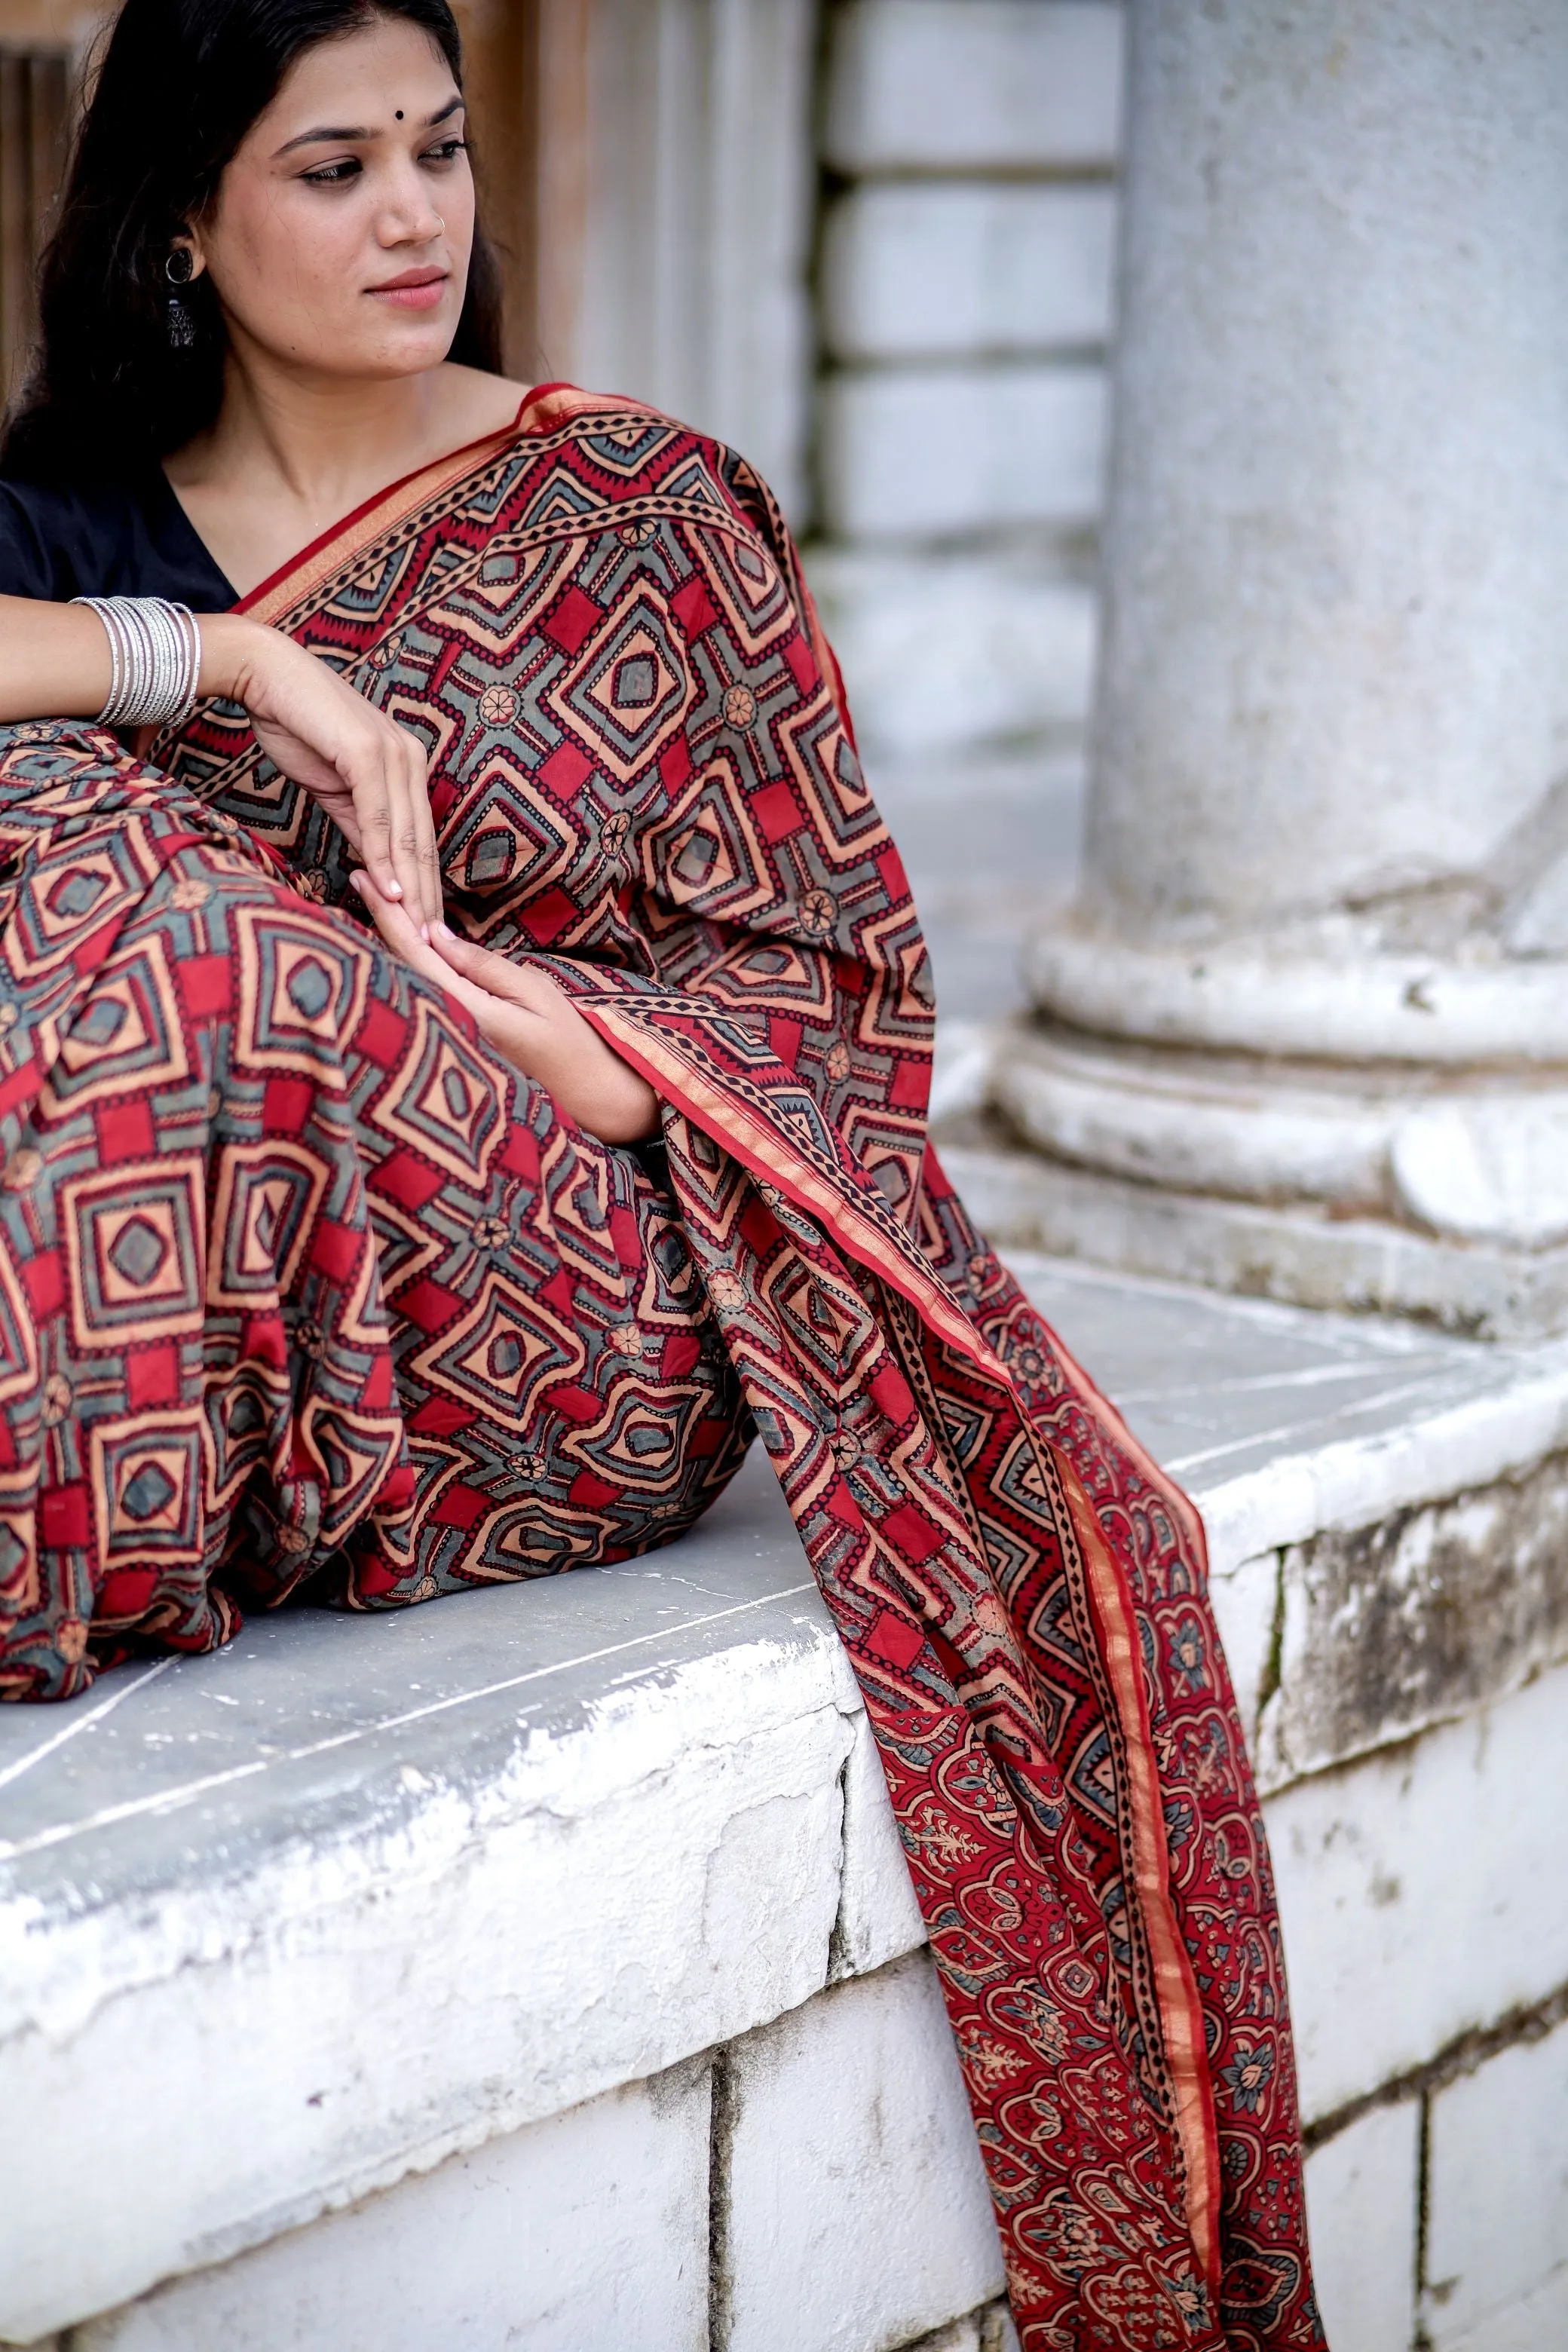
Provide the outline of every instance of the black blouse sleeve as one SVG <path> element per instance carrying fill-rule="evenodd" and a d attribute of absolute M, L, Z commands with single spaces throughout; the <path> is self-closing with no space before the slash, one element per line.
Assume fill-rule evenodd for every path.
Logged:
<path fill-rule="evenodd" d="M 79 595 L 158 595 L 184 603 L 197 612 L 227 611 L 238 599 L 202 541 L 160 468 L 144 483 L 77 488 L 0 480 L 0 593 L 64 602 Z"/>
<path fill-rule="evenodd" d="M 0 482 L 0 593 L 60 602 L 79 592 L 72 585 L 61 585 L 62 567 L 38 527 L 38 520 L 27 498 L 7 483 Z"/>

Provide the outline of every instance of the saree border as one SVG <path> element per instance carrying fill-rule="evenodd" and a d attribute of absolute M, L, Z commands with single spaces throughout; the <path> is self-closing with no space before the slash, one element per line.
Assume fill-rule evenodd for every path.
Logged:
<path fill-rule="evenodd" d="M 1194 2245 L 1207 2282 L 1219 2284 L 1221 2179 L 1217 2126 L 1198 1987 L 1173 1901 L 1158 1768 L 1135 1622 L 1127 1591 L 1076 1469 L 1064 1454 L 1038 1436 L 1020 1403 L 1019 1422 L 1044 1459 L 1048 1483 L 1059 1486 L 1084 1576 L 1127 1758 L 1132 1877 L 1148 1939 L 1183 2161 L 1184 2202 Z M 773 1183 L 797 1207 L 820 1220 L 833 1239 L 918 1309 L 988 1378 L 1014 1394 L 1012 1375 L 933 1275 L 921 1277 L 839 1188 L 816 1173 L 803 1152 L 783 1160 L 777 1126 L 749 1118 L 734 1100 L 706 1083 L 678 1051 L 661 1046 L 635 1016 L 626 1021 L 613 1000 L 574 998 L 578 1010 L 658 1092 L 705 1130 L 716 1130 L 754 1179 Z M 1142 1449 L 1129 1444 L 1162 1496 L 1171 1491 Z M 1185 1519 L 1201 1524 L 1188 1503 Z"/>
<path fill-rule="evenodd" d="M 298 602 L 417 507 L 453 488 L 478 469 L 483 453 L 497 453 L 513 440 L 549 431 L 585 410 L 646 410 L 646 404 L 617 394 L 589 395 L 563 383 L 548 383 L 527 390 L 511 421 L 390 482 L 334 523 L 272 572 L 231 608 L 234 613 L 275 627 Z"/>

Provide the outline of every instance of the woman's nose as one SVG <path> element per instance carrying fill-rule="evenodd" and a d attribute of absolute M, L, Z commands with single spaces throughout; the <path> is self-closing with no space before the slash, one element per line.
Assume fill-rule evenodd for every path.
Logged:
<path fill-rule="evenodd" d="M 414 165 L 397 169 L 384 193 L 377 225 L 378 240 L 386 247 L 409 242 L 430 242 L 441 234 L 444 225 L 426 181 Z"/>

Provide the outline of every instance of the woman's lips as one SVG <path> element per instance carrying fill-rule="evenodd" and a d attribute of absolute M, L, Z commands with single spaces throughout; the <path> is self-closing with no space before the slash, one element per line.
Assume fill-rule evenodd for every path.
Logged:
<path fill-rule="evenodd" d="M 368 289 L 374 297 L 406 310 L 419 311 L 433 310 L 442 302 L 449 280 L 447 272 L 437 269 L 411 270 L 383 285 Z"/>

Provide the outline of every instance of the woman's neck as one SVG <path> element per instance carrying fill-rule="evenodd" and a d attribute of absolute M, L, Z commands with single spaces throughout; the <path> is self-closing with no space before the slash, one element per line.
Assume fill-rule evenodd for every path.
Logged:
<path fill-rule="evenodd" d="M 222 408 L 213 427 L 167 460 L 165 470 L 188 517 L 229 580 L 242 596 L 379 489 L 436 458 L 504 428 L 518 410 L 521 386 L 450 363 L 408 377 L 366 382 L 305 377 L 231 360 Z"/>

